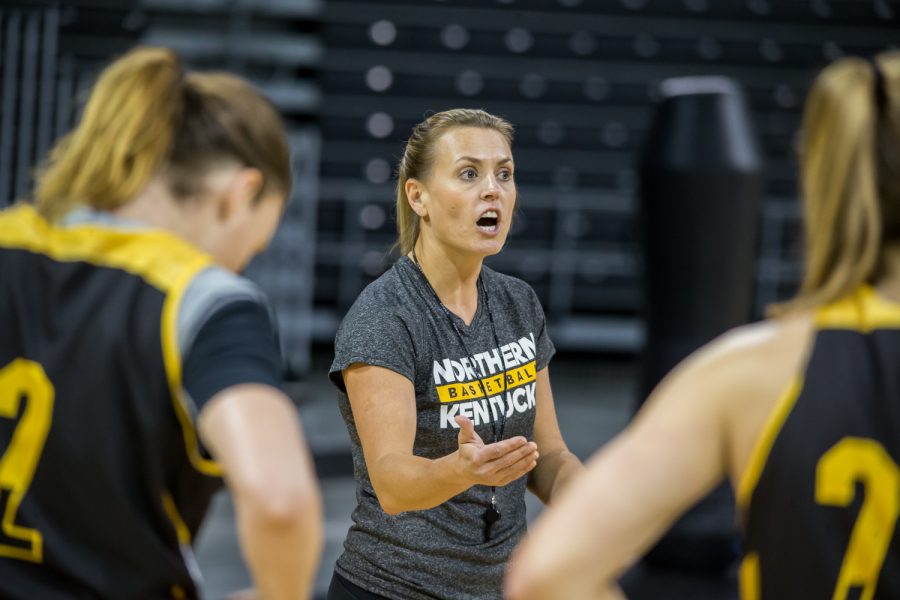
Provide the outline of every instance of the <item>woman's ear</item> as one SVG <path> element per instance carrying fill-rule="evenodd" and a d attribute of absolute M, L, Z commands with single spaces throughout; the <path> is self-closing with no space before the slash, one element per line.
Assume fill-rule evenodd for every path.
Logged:
<path fill-rule="evenodd" d="M 224 222 L 237 215 L 250 210 L 255 202 L 262 188 L 263 180 L 261 172 L 255 168 L 240 168 L 233 177 L 223 189 L 218 199 L 218 214 L 219 220 Z"/>
<path fill-rule="evenodd" d="M 410 206 L 415 213 L 422 218 L 427 218 L 428 212 L 425 200 L 427 193 L 422 182 L 413 178 L 409 178 L 405 184 L 405 192 Z"/>

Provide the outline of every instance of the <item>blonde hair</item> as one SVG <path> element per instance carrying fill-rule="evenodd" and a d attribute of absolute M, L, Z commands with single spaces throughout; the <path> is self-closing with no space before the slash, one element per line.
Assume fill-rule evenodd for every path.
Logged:
<path fill-rule="evenodd" d="M 220 163 L 233 162 L 259 169 L 264 179 L 258 198 L 272 192 L 288 195 L 292 182 L 288 144 L 280 116 L 272 104 L 243 80 L 225 73 L 185 73 L 178 55 L 168 49 L 143 47 L 132 50 L 108 66 L 98 78 L 77 127 L 57 142 L 38 172 L 35 199 L 39 213 L 54 221 L 76 206 L 84 205 L 104 211 L 121 207 L 142 190 L 155 175 L 162 175 L 176 199 L 184 199 L 203 191 L 203 175 Z"/>
<path fill-rule="evenodd" d="M 861 58 L 843 58 L 831 64 L 816 78 L 806 101 L 800 142 L 801 182 L 804 201 L 804 275 L 798 295 L 790 301 L 769 307 L 770 314 L 777 315 L 798 309 L 808 309 L 830 303 L 852 293 L 859 285 L 877 279 L 884 243 L 900 238 L 900 85 L 900 52 L 880 54 L 875 60 L 883 77 L 884 103 L 877 98 L 876 72 L 871 63 Z"/>
<path fill-rule="evenodd" d="M 406 144 L 404 154 L 399 165 L 396 192 L 396 213 L 398 236 L 394 248 L 404 255 L 412 251 L 419 234 L 420 226 L 420 217 L 411 209 L 406 192 L 406 182 L 410 179 L 426 179 L 434 163 L 436 143 L 445 132 L 458 127 L 475 127 L 495 130 L 501 134 L 511 147 L 513 142 L 514 128 L 508 121 L 479 109 L 452 109 L 434 114 L 415 126 Z"/>

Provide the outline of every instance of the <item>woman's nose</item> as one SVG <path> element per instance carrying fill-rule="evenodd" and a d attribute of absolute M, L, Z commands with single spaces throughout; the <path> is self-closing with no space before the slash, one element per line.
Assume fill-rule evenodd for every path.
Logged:
<path fill-rule="evenodd" d="M 491 197 L 495 197 L 499 194 L 500 188 L 497 178 L 493 174 L 489 174 L 484 180 L 484 184 L 481 195 L 484 198 Z"/>

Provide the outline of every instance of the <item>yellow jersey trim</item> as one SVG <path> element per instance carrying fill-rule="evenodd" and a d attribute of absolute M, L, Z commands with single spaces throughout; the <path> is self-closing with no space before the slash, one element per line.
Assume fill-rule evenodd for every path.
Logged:
<path fill-rule="evenodd" d="M 163 308 L 161 329 L 163 356 L 175 413 L 181 426 L 190 461 L 197 470 L 209 476 L 223 476 L 223 469 L 216 461 L 206 458 L 202 455 L 196 430 L 183 395 L 182 378 L 182 364 L 177 335 L 177 323 L 178 311 L 186 289 L 193 278 L 210 263 L 205 255 L 197 255 L 189 262 L 166 296 Z"/>
<path fill-rule="evenodd" d="M 749 507 L 752 494 L 758 482 L 775 441 L 803 388 L 803 377 L 798 375 L 794 377 L 783 392 L 776 404 L 770 413 L 757 439 L 750 456 L 748 464 L 740 478 L 736 494 L 736 501 L 739 509 L 746 511 Z"/>
<path fill-rule="evenodd" d="M 881 297 L 871 285 L 862 285 L 857 291 L 843 299 L 821 308 L 816 311 L 815 322 L 817 329 L 845 329 L 854 330 L 865 333 L 878 329 L 900 329 L 900 305 L 889 301 Z"/>
<path fill-rule="evenodd" d="M 93 224 L 76 225 L 69 227 L 60 227 L 48 223 L 31 206 L 21 205 L 0 213 L 0 246 L 12 249 L 20 249 L 44 255 L 61 262 L 83 261 L 99 266 L 115 268 L 136 275 L 163 292 L 169 292 L 184 270 L 189 259 L 203 255 L 210 264 L 211 259 L 185 241 L 170 233 L 159 230 L 120 230 Z"/>
<path fill-rule="evenodd" d="M 168 491 L 164 491 L 161 497 L 163 506 L 167 516 L 175 529 L 177 538 L 180 545 L 190 545 L 192 537 L 189 529 L 181 516 L 174 499 Z"/>
<path fill-rule="evenodd" d="M 196 431 L 183 395 L 181 376 L 181 359 L 177 336 L 177 322 L 178 310 L 186 288 L 198 273 L 213 263 L 210 257 L 175 235 L 164 231 L 150 229 L 133 231 L 116 229 L 94 224 L 60 227 L 49 223 L 30 206 L 20 205 L 0 213 L 0 247 L 24 250 L 44 255 L 61 262 L 86 262 L 97 266 L 115 268 L 137 276 L 165 294 L 161 326 L 161 338 L 164 363 L 174 410 L 181 427 L 188 457 L 195 468 L 206 475 L 221 476 L 223 472 L 218 462 L 203 457 L 200 451 Z"/>
<path fill-rule="evenodd" d="M 759 561 L 759 557 L 757 553 L 749 553 L 744 558 L 740 566 L 739 575 L 739 582 L 740 596 L 741 600 L 760 600 L 761 596 L 761 578 Z"/>
<path fill-rule="evenodd" d="M 173 585 L 170 590 L 172 598 L 175 600 L 185 600 L 188 596 L 182 587 L 177 585 Z"/>

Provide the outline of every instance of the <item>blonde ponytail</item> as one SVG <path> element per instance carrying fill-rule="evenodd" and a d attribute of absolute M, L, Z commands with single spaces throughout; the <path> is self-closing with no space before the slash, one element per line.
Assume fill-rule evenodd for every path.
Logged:
<path fill-rule="evenodd" d="M 38 209 L 47 219 L 55 220 L 80 203 L 101 210 L 111 210 L 123 205 L 143 188 L 166 161 L 173 143 L 174 132 L 182 110 L 184 77 L 180 60 L 172 51 L 159 48 L 141 48 L 130 52 L 103 71 L 92 92 L 79 125 L 57 143 L 39 172 L 35 195 Z"/>
<path fill-rule="evenodd" d="M 886 127 L 893 130 L 893 152 L 898 152 L 896 122 L 889 119 L 893 110 L 890 99 L 880 108 L 877 100 L 876 71 L 868 61 L 858 58 L 845 58 L 832 63 L 815 80 L 806 102 L 801 135 L 801 182 L 804 201 L 805 252 L 804 276 L 798 295 L 788 302 L 770 307 L 769 314 L 778 315 L 791 310 L 817 307 L 837 300 L 851 293 L 860 285 L 876 278 L 886 234 L 894 225 L 893 220 L 900 197 L 885 193 L 886 187 L 878 184 L 886 152 L 878 141 L 884 137 L 878 130 Z M 878 63 L 896 62 L 895 57 Z M 887 76 L 887 82 L 898 80 Z"/>

